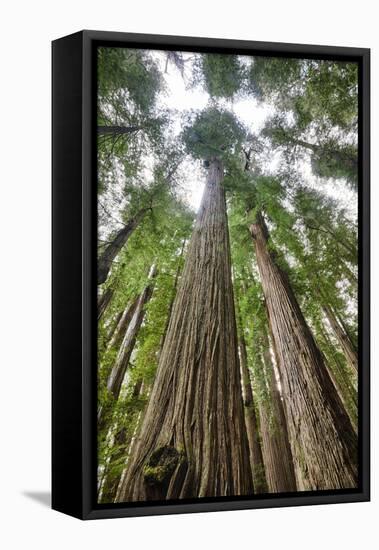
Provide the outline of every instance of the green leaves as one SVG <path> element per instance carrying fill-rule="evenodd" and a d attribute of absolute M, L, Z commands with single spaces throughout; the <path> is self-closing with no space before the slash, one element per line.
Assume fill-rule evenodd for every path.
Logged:
<path fill-rule="evenodd" d="M 199 57 L 198 68 L 204 79 L 204 85 L 209 94 L 213 98 L 231 98 L 237 94 L 240 93 L 244 78 L 244 70 L 237 56 L 221 54 L 204 54 Z"/>
<path fill-rule="evenodd" d="M 302 75 L 303 71 L 303 61 L 301 60 L 284 58 L 254 57 L 248 75 L 248 84 L 251 91 L 259 101 L 269 101 L 277 106 L 279 101 L 283 108 L 290 108 L 292 104 L 292 98 L 300 94 L 303 89 Z"/>
<path fill-rule="evenodd" d="M 188 152 L 196 158 L 203 159 L 209 159 L 213 157 L 222 158 L 226 158 L 230 155 L 238 152 L 238 148 L 241 144 L 245 134 L 243 126 L 231 112 L 211 106 L 196 114 L 193 120 L 188 123 L 184 129 L 182 134 L 182 138 Z"/>
<path fill-rule="evenodd" d="M 223 183 L 226 195 L 232 253 L 233 285 L 241 316 L 241 329 L 245 338 L 255 394 L 262 400 L 269 400 L 262 356 L 267 348 L 267 314 L 249 226 L 262 214 L 269 230 L 268 250 L 286 274 L 307 321 L 338 381 L 351 390 L 345 359 L 327 328 L 321 306 L 324 299 L 331 306 L 353 341 L 356 337 L 357 263 L 357 228 L 337 200 L 329 198 L 320 179 L 339 178 L 343 185 L 355 186 L 357 179 L 357 66 L 353 63 L 311 60 L 205 54 L 183 55 L 174 51 L 168 56 L 186 79 L 192 69 L 192 81 L 209 100 L 204 110 L 174 110 L 164 99 L 167 64 L 159 64 L 159 53 L 132 49 L 100 48 L 98 62 L 98 125 L 119 128 L 118 132 L 98 132 L 99 239 L 101 247 L 124 224 L 144 208 L 144 215 L 125 246 L 117 254 L 105 286 L 114 289 L 112 300 L 99 324 L 99 400 L 102 404 L 109 398 L 105 390 L 107 377 L 118 351 L 109 345 L 109 333 L 118 315 L 141 293 L 147 282 L 149 267 L 156 262 L 158 269 L 152 296 L 146 307 L 144 320 L 138 334 L 120 399 L 112 404 L 113 425 L 109 433 L 101 435 L 98 461 L 119 476 L 124 467 L 128 446 L 116 437 L 123 428 L 128 442 L 133 437 L 153 383 L 179 271 L 186 257 L 181 255 L 184 240 L 189 240 L 195 215 L 185 205 L 183 196 L 188 190 L 183 182 L 201 183 L 200 161 L 221 158 L 225 172 Z M 250 129 L 244 126 L 246 109 L 266 110 L 263 128 L 253 122 Z M 143 380 L 142 394 L 136 395 L 133 390 Z M 351 391 L 351 406 L 352 410 L 355 391 Z"/>
<path fill-rule="evenodd" d="M 112 102 L 114 107 L 116 108 L 115 100 L 123 97 L 134 109 L 144 113 L 150 113 L 154 106 L 158 92 L 163 88 L 163 81 L 162 76 L 156 64 L 149 55 L 147 51 L 142 50 L 108 47 L 100 47 L 98 50 L 98 94 L 100 105 L 103 100 Z"/>

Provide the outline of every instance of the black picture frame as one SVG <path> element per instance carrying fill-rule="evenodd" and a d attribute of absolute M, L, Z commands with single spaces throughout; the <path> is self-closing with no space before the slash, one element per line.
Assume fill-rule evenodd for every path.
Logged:
<path fill-rule="evenodd" d="M 370 497 L 370 229 L 370 49 L 199 38 L 121 33 L 84 30 L 52 42 L 52 116 L 53 243 L 52 346 L 52 508 L 81 519 L 89 519 L 197 512 L 368 501 Z M 95 62 L 94 51 L 98 44 L 169 50 L 211 52 L 356 61 L 359 65 L 359 242 L 359 417 L 360 483 L 358 489 L 259 496 L 205 499 L 173 503 L 153 502 L 100 505 L 96 503 L 96 313 L 96 168 L 95 141 L 96 137 Z"/>

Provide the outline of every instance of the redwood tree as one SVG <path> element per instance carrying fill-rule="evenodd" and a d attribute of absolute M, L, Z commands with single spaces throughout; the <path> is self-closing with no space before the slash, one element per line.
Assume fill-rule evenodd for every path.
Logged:
<path fill-rule="evenodd" d="M 357 438 L 347 414 L 325 366 L 323 357 L 304 318 L 287 277 L 276 261 L 274 252 L 270 249 L 268 230 L 262 215 L 258 212 L 255 222 L 249 228 L 254 241 L 256 256 L 278 358 L 284 393 L 289 432 L 296 473 L 301 473 L 303 487 L 310 490 L 347 488 L 356 487 L 357 481 Z"/>
<path fill-rule="evenodd" d="M 264 453 L 264 457 L 266 476 L 270 492 L 292 492 L 297 490 L 297 486 L 292 453 L 290 444 L 286 418 L 283 406 L 282 398 L 278 388 L 273 362 L 270 350 L 269 340 L 266 332 L 262 332 L 263 346 L 263 355 L 261 359 L 263 374 L 263 382 L 265 386 L 265 399 L 261 399 L 259 403 L 260 416 L 261 420 L 262 444 Z"/>
<path fill-rule="evenodd" d="M 211 109 L 199 115 L 187 133 L 188 143 L 194 156 L 206 158 L 208 167 L 205 190 L 190 243 L 184 268 L 173 307 L 148 407 L 137 443 L 134 447 L 117 501 L 127 501 L 251 494 L 253 489 L 241 391 L 236 326 L 231 275 L 229 238 L 224 190 L 222 184 L 224 170 L 222 160 L 225 151 L 232 148 L 236 140 L 236 125 L 232 117 Z M 206 148 L 207 136 L 213 135 L 211 151 Z M 214 155 L 219 146 L 219 156 Z"/>

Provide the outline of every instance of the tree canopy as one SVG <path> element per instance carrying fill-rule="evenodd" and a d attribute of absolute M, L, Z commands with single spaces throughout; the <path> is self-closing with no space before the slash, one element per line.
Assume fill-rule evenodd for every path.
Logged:
<path fill-rule="evenodd" d="M 102 47 L 97 51 L 98 107 L 97 153 L 98 213 L 98 499 L 103 502 L 190 497 L 345 488 L 356 484 L 358 281 L 357 181 L 358 76 L 356 63 L 327 60 L 160 51 Z"/>

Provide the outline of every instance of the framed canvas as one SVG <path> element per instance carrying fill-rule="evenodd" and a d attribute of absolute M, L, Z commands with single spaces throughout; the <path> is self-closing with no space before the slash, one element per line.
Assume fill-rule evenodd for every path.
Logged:
<path fill-rule="evenodd" d="M 53 397 L 52 508 L 83 519 L 365 501 L 369 500 L 369 55 L 368 49 L 84 31 L 53 41 Z"/>

